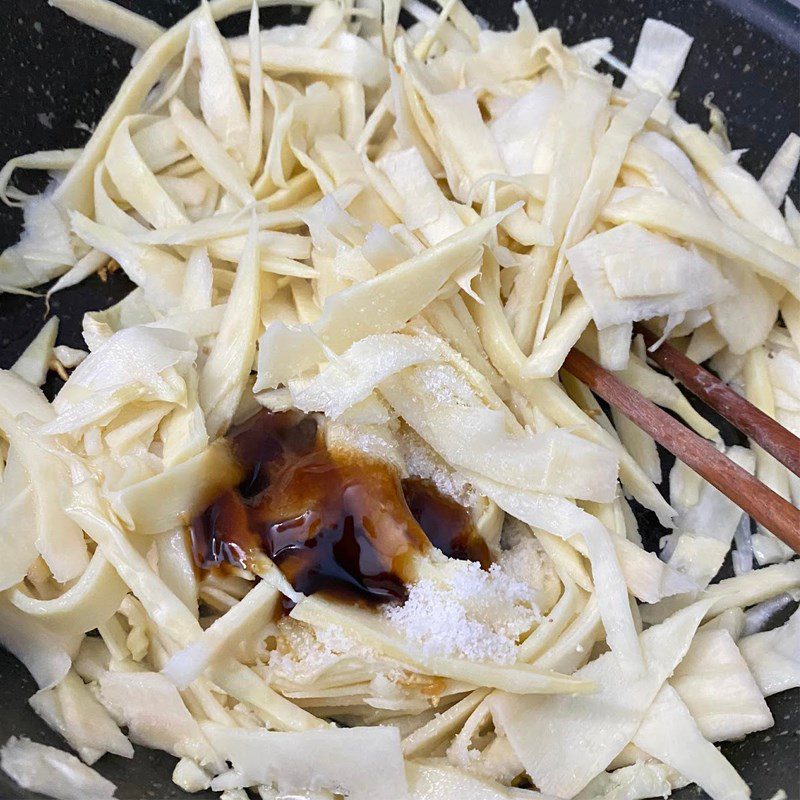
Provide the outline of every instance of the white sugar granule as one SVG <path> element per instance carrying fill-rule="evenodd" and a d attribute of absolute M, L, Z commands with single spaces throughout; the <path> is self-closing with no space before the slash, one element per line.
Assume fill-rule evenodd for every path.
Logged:
<path fill-rule="evenodd" d="M 436 452 L 417 434 L 410 428 L 404 427 L 397 436 L 397 443 L 408 475 L 433 482 L 439 492 L 465 506 L 472 506 L 477 500 L 477 495 L 472 486 L 457 472 L 452 470 Z"/>
<path fill-rule="evenodd" d="M 505 515 L 501 538 L 501 549 L 498 562 L 511 577 L 528 585 L 537 606 L 544 613 L 548 613 L 561 594 L 561 582 L 553 563 L 539 542 L 532 534 L 529 527 L 513 517 Z"/>
<path fill-rule="evenodd" d="M 477 401 L 474 391 L 462 375 L 450 364 L 434 364 L 416 367 L 415 372 L 422 381 L 427 392 L 436 405 L 442 405 L 447 406 L 454 405 L 474 406 Z"/>
<path fill-rule="evenodd" d="M 268 668 L 271 677 L 292 683 L 301 684 L 312 683 L 327 668 L 340 661 L 343 657 L 362 658 L 368 662 L 375 659 L 375 654 L 351 638 L 341 628 L 315 628 L 290 618 L 283 618 L 278 624 L 277 647 L 268 654 Z"/>
<path fill-rule="evenodd" d="M 326 439 L 329 449 L 356 452 L 389 464 L 401 470 L 403 464 L 403 458 L 391 431 L 386 425 L 346 424 L 338 423 L 328 423 L 326 434 Z"/>
<path fill-rule="evenodd" d="M 426 657 L 462 657 L 475 661 L 511 663 L 516 659 L 516 639 L 531 627 L 539 612 L 533 601 L 531 587 L 525 582 L 513 579 L 500 564 L 493 565 L 487 573 L 475 562 L 451 561 L 442 567 L 442 580 L 422 579 L 410 587 L 408 600 L 402 606 L 385 609 L 384 613 L 403 637 L 418 644 Z"/>

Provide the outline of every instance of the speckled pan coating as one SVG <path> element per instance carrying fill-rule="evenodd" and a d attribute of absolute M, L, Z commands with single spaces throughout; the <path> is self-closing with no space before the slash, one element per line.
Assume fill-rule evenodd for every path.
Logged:
<path fill-rule="evenodd" d="M 800 10 L 785 0 L 541 0 L 532 4 L 540 24 L 561 26 L 567 43 L 597 36 L 612 36 L 618 57 L 630 59 L 643 18 L 653 16 L 680 25 L 697 39 L 681 81 L 679 108 L 691 121 L 706 122 L 703 97 L 713 90 L 714 100 L 728 116 L 732 141 L 737 148 L 749 148 L 742 162 L 757 175 L 788 133 L 800 127 Z M 112 97 L 129 65 L 130 48 L 77 24 L 47 6 L 45 0 L 0 0 L 0 164 L 13 155 L 38 149 L 80 146 Z M 754 800 L 769 800 L 780 787 L 786 790 L 789 800 L 800 800 L 799 692 L 792 692 L 769 700 L 777 724 L 769 731 L 722 748 L 752 787 Z M 139 748 L 133 762 L 109 755 L 100 762 L 100 770 L 118 785 L 121 800 L 163 800 L 187 796 L 170 782 L 173 758 Z M 22 666 L 0 651 L 0 743 L 14 733 L 59 746 L 59 741 L 28 708 L 26 698 L 36 689 Z M 61 317 L 60 342 L 80 346 L 80 320 L 84 311 L 104 307 L 124 296 L 131 285 L 119 274 L 104 285 L 97 278 L 55 296 L 52 311 Z M 43 303 L 3 294 L 0 298 L 0 367 L 9 367 L 33 336 L 42 319 Z M 117 0 L 168 25 L 195 5 L 194 0 Z M 469 5 L 499 29 L 513 24 L 511 0 L 468 0 Z M 18 234 L 19 216 L 3 208 L 0 212 L 0 246 L 12 243 Z M 0 773 L 0 800 L 27 800 L 38 795 L 18 792 Z M 291 10 L 263 11 L 262 23 L 291 21 Z M 653 542 L 659 534 L 649 514 L 640 515 L 640 526 Z M 696 789 L 685 789 L 674 797 L 690 800 L 706 797 Z"/>

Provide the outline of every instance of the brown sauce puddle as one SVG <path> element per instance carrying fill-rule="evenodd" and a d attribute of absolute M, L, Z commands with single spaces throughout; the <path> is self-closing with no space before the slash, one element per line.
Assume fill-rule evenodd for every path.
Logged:
<path fill-rule="evenodd" d="M 227 563 L 242 567 L 253 565 L 263 553 L 275 562 L 296 590 L 308 595 L 320 591 L 341 593 L 376 602 L 404 600 L 414 558 L 434 545 L 448 556 L 480 562 L 486 568 L 491 561 L 488 547 L 474 528 L 467 510 L 439 492 L 432 483 L 414 478 L 401 481 L 392 466 L 355 454 L 328 450 L 314 418 L 297 412 L 261 412 L 229 434 L 229 440 L 243 471 L 241 484 L 220 494 L 191 524 L 193 552 L 198 566 L 207 570 Z"/>

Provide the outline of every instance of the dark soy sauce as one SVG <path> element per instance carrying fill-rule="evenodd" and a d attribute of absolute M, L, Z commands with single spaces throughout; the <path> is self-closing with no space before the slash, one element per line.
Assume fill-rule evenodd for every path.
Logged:
<path fill-rule="evenodd" d="M 432 481 L 415 478 L 409 478 L 402 481 L 403 495 L 409 510 L 432 544 L 448 556 L 462 560 L 477 561 L 487 570 L 491 564 L 491 555 L 485 540 L 480 537 L 464 507 L 451 498 L 441 493 Z"/>
<path fill-rule="evenodd" d="M 476 532 L 466 509 L 439 492 L 432 483 L 416 479 L 401 481 L 393 467 L 354 453 L 327 450 L 314 418 L 294 411 L 277 413 L 262 411 L 230 433 L 229 440 L 245 476 L 239 485 L 221 493 L 191 524 L 194 557 L 201 568 L 211 568 L 227 563 L 243 567 L 254 566 L 264 554 L 274 561 L 296 590 L 308 595 L 321 590 L 340 592 L 376 602 L 404 600 L 414 558 L 433 545 L 452 557 L 480 561 L 485 568 L 490 562 L 488 547 Z"/>

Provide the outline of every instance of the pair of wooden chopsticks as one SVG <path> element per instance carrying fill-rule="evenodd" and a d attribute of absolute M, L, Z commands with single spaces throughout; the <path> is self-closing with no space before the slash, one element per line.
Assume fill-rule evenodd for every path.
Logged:
<path fill-rule="evenodd" d="M 692 431 L 578 350 L 573 348 L 564 363 L 564 368 L 584 383 L 596 394 L 617 408 L 661 445 L 690 467 L 800 555 L 800 510 L 720 452 L 708 441 Z M 647 355 L 692 392 L 794 473 L 800 477 L 800 439 L 739 395 L 715 376 L 689 359 L 669 344 L 663 343 Z M 642 335 L 648 348 L 656 343 L 657 337 L 644 327 L 637 325 L 636 332 Z"/>

